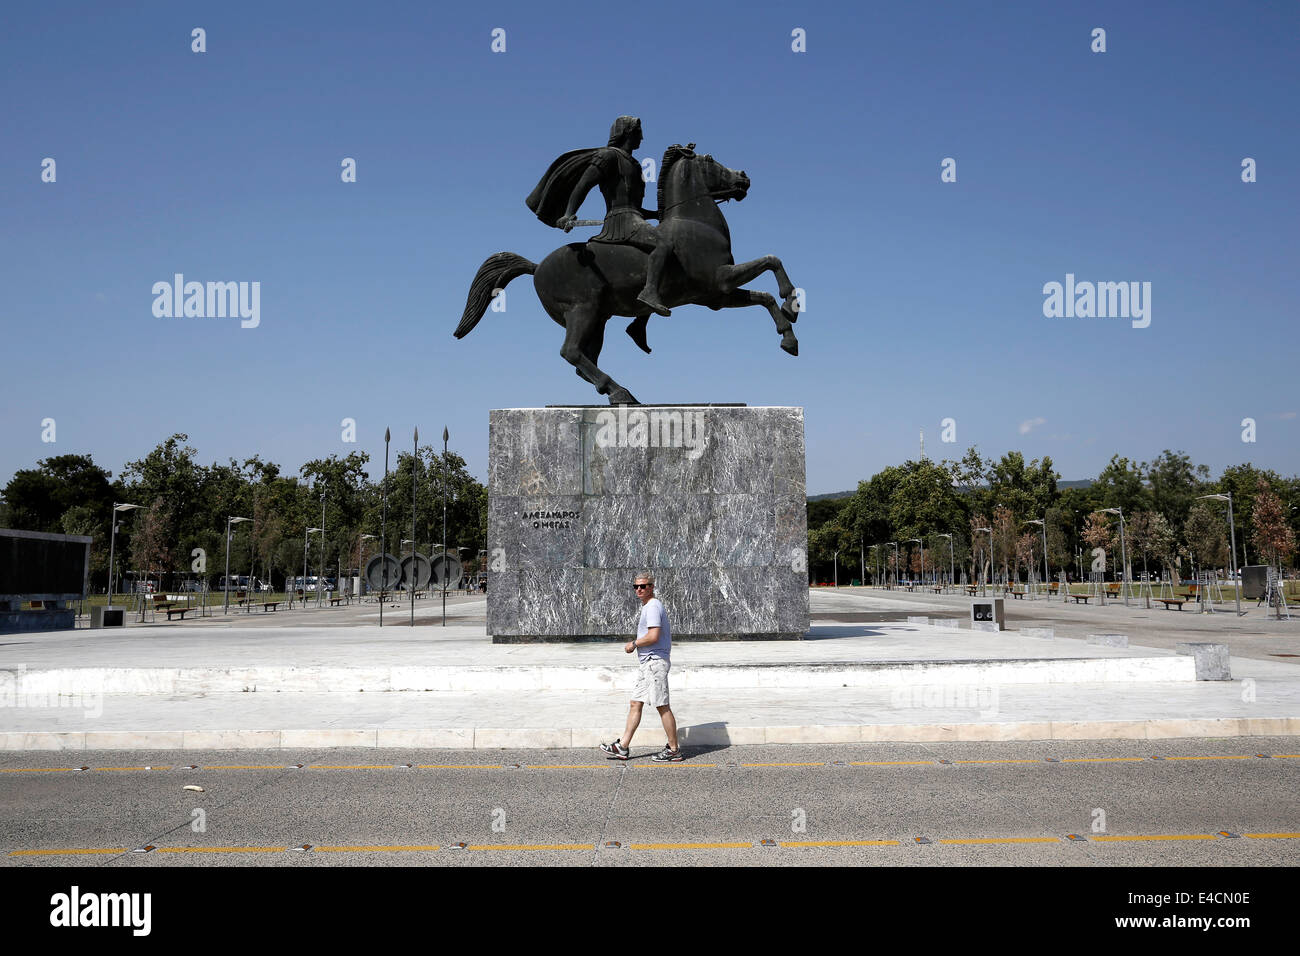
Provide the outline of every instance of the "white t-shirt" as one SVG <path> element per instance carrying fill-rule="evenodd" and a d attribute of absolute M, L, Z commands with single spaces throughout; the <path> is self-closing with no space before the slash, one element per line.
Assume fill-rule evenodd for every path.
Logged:
<path fill-rule="evenodd" d="M 641 661 L 656 657 L 669 663 L 671 650 L 671 634 L 668 617 L 659 598 L 651 598 L 642 606 L 637 627 L 637 636 L 638 640 L 644 637 L 651 627 L 660 627 L 660 636 L 656 643 L 646 646 L 637 646 L 638 658 Z"/>

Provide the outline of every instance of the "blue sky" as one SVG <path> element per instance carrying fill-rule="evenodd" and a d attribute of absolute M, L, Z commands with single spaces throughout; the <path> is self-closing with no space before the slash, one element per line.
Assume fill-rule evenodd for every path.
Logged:
<path fill-rule="evenodd" d="M 798 359 L 785 354 L 765 312 L 684 307 L 651 322 L 647 357 L 611 321 L 601 365 L 644 401 L 800 405 L 806 409 L 809 493 L 836 491 L 915 454 L 921 428 L 930 458 L 957 457 L 973 443 L 985 454 L 1051 455 L 1064 478 L 1093 477 L 1115 453 L 1145 460 L 1172 447 L 1213 468 L 1248 460 L 1290 475 L 1300 471 L 1300 397 L 1296 393 L 1300 133 L 1294 118 L 1300 87 L 1300 5 L 1285 3 L 644 4 L 8 4 L 0 31 L 0 205 L 4 372 L 0 379 L 0 480 L 50 454 L 87 453 L 115 473 L 173 431 L 187 432 L 204 462 L 258 453 L 294 471 L 305 459 L 363 449 L 382 462 L 382 432 L 440 434 L 485 478 L 488 409 L 603 401 L 558 355 L 563 333 L 542 311 L 526 276 L 509 286 L 507 312 L 489 314 L 466 340 L 452 339 L 470 281 L 484 257 L 506 249 L 538 261 L 569 238 L 537 222 L 522 201 L 559 152 L 603 143 L 617 114 L 641 116 L 647 157 L 688 140 L 753 180 L 748 198 L 725 205 L 737 261 L 774 253 L 807 296 Z M 195 280 L 261 282 L 261 325 L 247 330 L 234 319 L 155 318 L 151 286 L 180 272 Z M 1044 318 L 1042 286 L 1072 273 L 1078 280 L 1151 282 L 1151 326 L 1113 318 Z M 357 183 L 340 182 L 342 158 L 357 159 Z M 341 419 L 357 420 L 357 444 L 341 441 Z M 191 53 L 192 28 L 206 29 L 207 53 Z M 941 419 L 956 420 L 956 443 L 940 443 Z M 1241 182 L 1242 158 L 1256 159 L 1258 182 Z M 956 159 L 957 182 L 939 181 L 943 158 Z M 792 29 L 806 29 L 807 53 L 791 52 Z M 1093 28 L 1106 29 L 1106 53 L 1090 52 Z M 57 182 L 40 182 L 44 157 L 56 159 Z M 492 29 L 506 30 L 506 53 L 491 52 Z M 1245 417 L 1256 419 L 1256 443 L 1240 441 Z M 56 442 L 41 442 L 44 418 L 56 420 Z M 581 214 L 604 214 L 595 192 Z M 747 286 L 776 292 L 770 274 Z"/>

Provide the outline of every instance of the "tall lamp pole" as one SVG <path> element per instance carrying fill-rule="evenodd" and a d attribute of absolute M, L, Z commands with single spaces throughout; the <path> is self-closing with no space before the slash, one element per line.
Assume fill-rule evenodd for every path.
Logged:
<path fill-rule="evenodd" d="M 949 533 L 937 533 L 937 536 L 948 538 L 950 545 L 950 580 L 949 587 L 955 589 L 955 551 L 953 543 L 953 535 Z"/>
<path fill-rule="evenodd" d="M 323 606 L 322 602 L 325 583 L 325 504 L 326 495 L 323 486 L 320 494 L 321 506 L 321 525 L 319 529 L 321 533 L 320 572 L 318 580 L 317 597 L 318 608 Z"/>
<path fill-rule="evenodd" d="M 229 601 L 229 578 L 230 558 L 231 526 L 235 523 L 250 521 L 251 518 L 228 516 L 227 525 L 226 540 L 225 579 L 223 583 L 224 599 L 224 604 L 223 613 L 228 615 Z"/>
<path fill-rule="evenodd" d="M 993 532 L 990 526 L 986 528 L 979 528 L 973 529 L 977 532 L 988 532 L 990 539 L 990 553 L 989 557 L 990 577 L 991 577 L 993 570 Z M 983 581 L 982 586 L 981 593 L 984 594 L 983 585 Z"/>
<path fill-rule="evenodd" d="M 383 626 L 383 612 L 386 599 L 388 565 L 386 547 L 386 538 L 387 488 L 389 468 L 389 445 L 391 438 L 390 428 L 386 428 L 384 437 L 385 443 L 385 464 L 384 481 L 381 493 L 382 500 L 381 515 L 381 586 L 379 626 Z"/>
<path fill-rule="evenodd" d="M 1045 528 L 1045 518 L 1043 519 L 1028 519 L 1026 523 L 1035 524 L 1040 526 L 1042 530 L 1043 546 L 1044 577 L 1043 582 L 1045 589 L 1048 584 L 1049 573 L 1047 554 L 1047 542 Z"/>
<path fill-rule="evenodd" d="M 415 542 L 416 532 L 417 477 L 418 461 L 418 426 L 414 430 L 413 444 L 412 477 L 412 538 L 410 596 L 410 626 L 414 628 L 414 606 L 417 569 Z"/>
<path fill-rule="evenodd" d="M 446 503 L 447 487 L 447 446 L 449 438 L 449 431 L 445 425 L 443 434 L 444 446 L 444 453 L 442 461 L 443 495 L 443 529 L 444 551 L 442 591 L 442 626 L 446 627 L 446 591 L 448 563 L 445 559 L 446 549 L 446 531 L 447 509 Z"/>
<path fill-rule="evenodd" d="M 359 536 L 358 545 L 358 579 L 357 596 L 359 601 L 365 591 L 365 574 L 363 552 L 363 542 L 368 539 L 373 541 L 378 537 L 364 532 Z"/>
<path fill-rule="evenodd" d="M 112 597 L 114 566 L 115 536 L 117 528 L 117 515 L 119 511 L 124 512 L 140 508 L 141 505 L 125 503 L 114 503 L 111 522 L 110 563 L 107 596 L 107 605 L 112 606 Z"/>
<path fill-rule="evenodd" d="M 1125 537 L 1125 523 L 1121 508 L 1112 508 L 1102 509 L 1102 512 L 1119 515 L 1121 523 L 1121 588 L 1125 606 L 1129 606 L 1128 570 Z"/>
<path fill-rule="evenodd" d="M 921 546 L 921 577 L 922 585 L 924 588 L 924 575 L 925 571 L 924 566 L 924 549 L 922 540 L 918 538 L 919 539 L 908 539 L 906 543 L 912 543 L 914 542 Z"/>
<path fill-rule="evenodd" d="M 1243 582 L 1238 579 L 1238 575 L 1235 552 L 1235 522 L 1233 516 L 1233 501 L 1231 493 L 1225 494 L 1212 494 L 1198 497 L 1197 500 L 1211 500 L 1226 501 L 1228 505 L 1228 513 L 1230 524 L 1231 548 L 1231 562 L 1236 600 L 1236 615 L 1241 617 L 1241 590 Z"/>
<path fill-rule="evenodd" d="M 110 550 L 110 563 L 107 602 L 111 607 L 114 570 L 115 535 L 117 528 L 117 513 L 138 509 L 141 505 L 123 503 L 119 504 L 115 503 L 113 507 Z"/>

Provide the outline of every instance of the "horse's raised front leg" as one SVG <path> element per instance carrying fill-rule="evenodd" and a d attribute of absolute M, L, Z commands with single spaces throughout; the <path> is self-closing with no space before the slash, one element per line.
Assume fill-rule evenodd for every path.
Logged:
<path fill-rule="evenodd" d="M 778 308 L 776 300 L 770 293 L 738 289 L 727 294 L 718 305 L 722 308 L 736 308 L 760 305 L 766 308 L 776 324 L 777 332 L 782 335 L 781 348 L 791 355 L 798 356 L 798 342 L 792 327 L 792 320 L 784 309 Z"/>
<path fill-rule="evenodd" d="M 609 316 L 597 316 L 595 307 L 579 305 L 565 314 L 566 337 L 560 355 L 574 367 L 578 375 L 595 386 L 599 394 L 608 395 L 611 404 L 639 404 L 632 394 L 599 369 L 596 363 L 603 344 L 604 326 Z"/>
<path fill-rule="evenodd" d="M 765 271 L 772 271 L 778 282 L 778 292 L 784 301 L 781 307 L 791 322 L 797 321 L 798 311 L 795 307 L 795 289 L 779 258 L 771 254 L 743 263 L 718 267 L 715 279 L 723 293 L 735 291 Z"/>

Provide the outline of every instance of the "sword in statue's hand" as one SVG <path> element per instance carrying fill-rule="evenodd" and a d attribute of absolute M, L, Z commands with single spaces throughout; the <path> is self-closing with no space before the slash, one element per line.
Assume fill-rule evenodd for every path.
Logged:
<path fill-rule="evenodd" d="M 566 233 L 576 226 L 603 226 L 603 220 L 579 220 L 574 217 L 568 216 L 560 218 L 556 223 L 557 227 L 562 229 Z"/>

